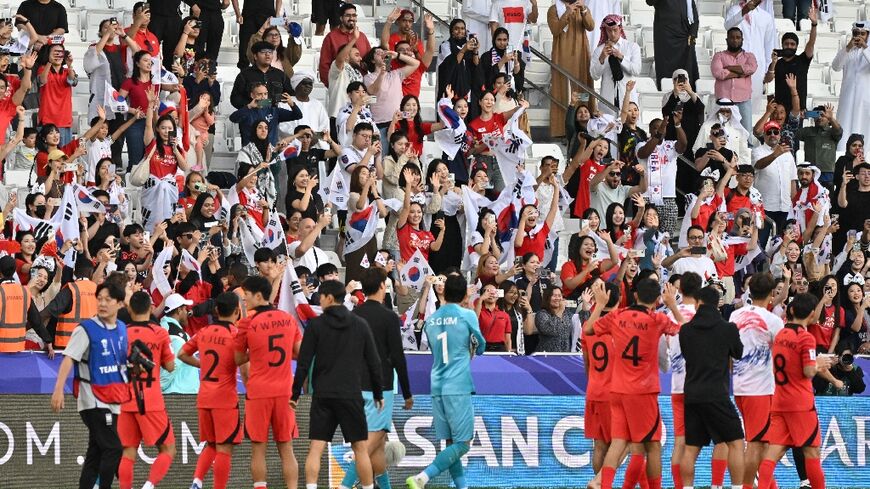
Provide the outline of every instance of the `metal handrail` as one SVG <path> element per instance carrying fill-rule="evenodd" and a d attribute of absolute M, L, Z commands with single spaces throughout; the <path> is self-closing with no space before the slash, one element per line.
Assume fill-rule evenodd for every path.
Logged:
<path fill-rule="evenodd" d="M 550 92 L 544 88 L 538 85 L 527 78 L 523 82 L 528 85 L 533 89 L 537 90 L 551 100 L 551 102 L 559 106 L 566 111 L 568 110 L 568 106 L 554 98 Z"/>

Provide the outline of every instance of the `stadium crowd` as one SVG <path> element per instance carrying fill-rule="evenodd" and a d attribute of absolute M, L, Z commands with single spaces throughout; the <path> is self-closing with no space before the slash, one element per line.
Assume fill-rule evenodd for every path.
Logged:
<path fill-rule="evenodd" d="M 29 170 L 27 188 L 8 185 L 2 193 L 0 353 L 40 350 L 66 355 L 58 387 L 76 363 L 76 379 L 84 382 L 77 404 L 93 436 L 80 487 L 110 487 L 116 472 L 123 489 L 131 487 L 135 449 L 141 441 L 161 448 L 145 487 L 157 486 L 174 457 L 174 439 L 160 393 L 198 394 L 202 439 L 209 442 L 190 487 L 199 488 L 209 468 L 226 483 L 233 445 L 241 440 L 234 394 L 237 363 L 247 383 L 245 431 L 254 445 L 253 487 L 264 487 L 268 428 L 250 419 L 271 417 L 288 484 L 294 488 L 300 474 L 289 441 L 298 435 L 285 396 L 294 407 L 309 369 L 291 370 L 290 358 L 312 367 L 327 389 L 315 395 L 323 424 L 312 425 L 312 454 L 340 425 L 353 446 L 362 487 L 391 487 L 384 463 L 378 405 L 391 412 L 394 367 L 408 408 L 412 403 L 402 350 L 430 350 L 448 367 L 447 315 L 468 326 L 478 353 L 584 353 L 590 378 L 586 435 L 596 439 L 596 483 L 609 489 L 620 460 L 631 453 L 627 475 L 661 487 L 660 445 L 636 433 L 644 417 L 616 427 L 629 408 L 658 412 L 638 395 L 658 394 L 658 365 L 672 372 L 675 410 L 681 409 L 673 478 L 692 483 L 685 461 L 711 441 L 715 442 L 713 486 L 722 486 L 726 464 L 738 488 L 767 487 L 779 447 L 810 447 L 798 473 L 816 489 L 823 487 L 816 440 L 784 442 L 782 421 L 765 434 L 765 420 L 791 408 L 772 355 L 782 331 L 797 336 L 789 344 L 811 343 L 811 352 L 781 353 L 788 362 L 814 363 L 809 395 L 852 395 L 865 389 L 853 355 L 870 353 L 870 173 L 864 150 L 868 26 L 858 21 L 831 67 L 844 72 L 839 106 L 807 107 L 807 77 L 822 12 L 792 3 L 783 15 L 812 26 L 802 53 L 795 33 L 776 39 L 772 2 L 738 2 L 726 14 L 727 49 L 713 54 L 714 102 L 696 92 L 698 10 L 693 0 L 648 0 L 655 17 L 656 82 L 671 80 L 658 117 L 641 126 L 635 78 L 641 75 L 640 46 L 625 36 L 620 8 L 602 0 L 555 1 L 545 14 L 553 39 L 549 132 L 568 154 L 532 160 L 525 73 L 532 62 L 527 30 L 539 16 L 536 0 L 468 0 L 439 44 L 434 17 L 409 8 L 391 11 L 377 40 L 360 31 L 355 4 L 316 0 L 312 20 L 323 39 L 317 73 L 295 67 L 306 47 L 301 25 L 283 18 L 281 1 L 187 0 L 183 18 L 177 1 L 136 2 L 131 26 L 106 17 L 81 61 L 64 48 L 68 14 L 56 0 L 24 0 L 13 18 L 0 19 L 0 148 L 5 171 Z M 734 390 L 743 425 L 725 391 L 720 405 L 698 408 L 697 386 L 732 376 L 708 358 L 691 360 L 679 323 L 733 333 Z M 242 141 L 234 172 L 210 171 L 220 99 L 228 96 Z M 216 64 L 224 27 L 222 11 L 232 6 L 241 28 L 237 74 L 230 94 L 222 93 Z M 93 353 L 101 340 L 121 346 L 135 384 L 147 377 L 147 388 L 130 398 L 123 371 L 97 373 Z M 471 441 L 448 433 L 454 448 L 408 485 L 421 488 L 436 472 L 449 470 L 459 488 L 466 481 L 454 462 Z M 73 93 L 82 73 L 89 83 L 88 126 L 73 134 Z M 437 73 L 436 119 L 422 120 L 421 85 L 428 70 Z M 652 325 L 640 343 L 621 337 L 621 314 L 643 316 L 627 322 Z M 337 370 L 369 374 L 356 382 L 322 369 L 321 357 L 334 356 Z M 470 376 L 452 385 L 444 376 L 443 394 L 471 394 Z M 355 398 L 364 390 L 369 429 L 360 428 Z M 101 414 L 121 415 L 114 443 Z M 257 333 L 267 325 L 284 329 L 280 341 Z M 468 336 L 448 348 L 469 358 Z M 634 366 L 607 366 L 608 350 Z M 354 333 L 359 318 L 367 319 L 374 335 Z M 324 103 L 312 94 L 317 80 L 329 89 Z M 441 157 L 427 158 L 425 140 L 437 142 Z M 334 348 L 351 341 L 358 351 L 339 356 Z M 307 486 L 317 479 L 318 466 L 305 468 Z M 446 417 L 464 406 L 445 404 Z M 590 95 L 576 81 L 598 90 Z"/>

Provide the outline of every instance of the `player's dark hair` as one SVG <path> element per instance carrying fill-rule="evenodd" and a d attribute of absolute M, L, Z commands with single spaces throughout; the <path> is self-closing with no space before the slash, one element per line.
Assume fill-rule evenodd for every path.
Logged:
<path fill-rule="evenodd" d="M 129 307 L 130 313 L 140 315 L 149 313 L 152 305 L 151 298 L 148 293 L 140 290 L 132 294 L 129 301 Z"/>
<path fill-rule="evenodd" d="M 336 265 L 329 263 L 325 263 L 317 267 L 315 274 L 319 280 L 324 276 L 335 273 L 337 274 L 339 271 Z"/>
<path fill-rule="evenodd" d="M 773 276 L 770 272 L 757 272 L 750 277 L 749 284 L 750 297 L 754 300 L 761 300 L 767 298 L 775 288 L 777 284 Z"/>
<path fill-rule="evenodd" d="M 605 282 L 605 290 L 610 293 L 610 297 L 605 307 L 607 309 L 611 309 L 615 307 L 619 304 L 620 298 L 620 287 L 616 283 L 610 282 Z"/>
<path fill-rule="evenodd" d="M 75 263 L 74 272 L 75 277 L 82 278 L 91 279 L 93 275 L 94 271 L 94 266 L 92 262 L 88 259 L 84 257 L 80 257 Z"/>
<path fill-rule="evenodd" d="M 346 293 L 345 284 L 337 280 L 327 280 L 320 285 L 319 290 L 321 301 L 324 296 L 331 296 L 338 304 L 343 303 Z"/>
<path fill-rule="evenodd" d="M 97 286 L 96 293 L 95 295 L 99 295 L 101 291 L 106 290 L 110 298 L 118 302 L 123 302 L 126 298 L 126 293 L 125 289 L 112 282 L 105 282 Z"/>
<path fill-rule="evenodd" d="M 802 320 L 808 318 L 814 311 L 819 301 L 817 297 L 810 293 L 799 293 L 794 296 L 792 301 L 788 305 L 786 309 L 787 320 Z"/>
<path fill-rule="evenodd" d="M 679 289 L 683 297 L 688 297 L 696 300 L 700 299 L 699 293 L 702 289 L 703 284 L 701 278 L 697 273 L 691 272 L 687 272 L 681 275 Z"/>
<path fill-rule="evenodd" d="M 371 267 L 363 271 L 360 281 L 362 288 L 363 295 L 369 296 L 377 293 L 383 283 L 384 284 L 387 278 L 387 273 L 383 268 L 375 267 Z"/>
<path fill-rule="evenodd" d="M 240 262 L 233 262 L 229 267 L 228 276 L 233 278 L 235 284 L 240 285 L 248 276 L 248 269 L 246 265 Z"/>
<path fill-rule="evenodd" d="M 245 279 L 242 285 L 243 290 L 255 294 L 260 293 L 265 300 L 268 300 L 272 292 L 272 286 L 267 278 L 260 276 L 250 276 Z"/>
<path fill-rule="evenodd" d="M 238 309 L 240 301 L 237 294 L 230 292 L 223 292 L 215 298 L 215 311 L 219 317 L 230 317 Z"/>
<path fill-rule="evenodd" d="M 277 262 L 277 256 L 275 252 L 271 248 L 265 247 L 261 247 L 255 251 L 254 258 L 255 263 L 270 262 Z"/>
<path fill-rule="evenodd" d="M 660 296 L 660 290 L 659 283 L 655 280 L 651 278 L 645 278 L 638 281 L 635 287 L 638 302 L 644 304 L 654 304 Z"/>
<path fill-rule="evenodd" d="M 455 275 L 451 275 L 446 278 L 444 289 L 444 297 L 446 302 L 451 303 L 459 303 L 463 301 L 467 293 L 467 283 L 464 277 Z"/>
<path fill-rule="evenodd" d="M 708 286 L 703 288 L 698 291 L 697 295 L 697 299 L 704 305 L 711 306 L 715 308 L 718 308 L 719 301 L 721 297 L 718 287 L 714 286 Z"/>

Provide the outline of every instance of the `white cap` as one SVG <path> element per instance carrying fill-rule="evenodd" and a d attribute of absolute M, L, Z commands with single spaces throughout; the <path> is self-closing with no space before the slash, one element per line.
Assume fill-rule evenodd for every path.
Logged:
<path fill-rule="evenodd" d="M 182 306 L 189 306 L 193 305 L 193 301 L 185 299 L 184 297 L 177 293 L 173 293 L 166 299 L 164 309 L 164 313 L 168 313 Z"/>

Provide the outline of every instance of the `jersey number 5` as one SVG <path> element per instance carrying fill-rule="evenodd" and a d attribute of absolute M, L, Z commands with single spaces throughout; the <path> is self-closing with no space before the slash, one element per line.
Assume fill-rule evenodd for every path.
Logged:
<path fill-rule="evenodd" d="M 268 338 L 268 349 L 269 353 L 276 352 L 278 353 L 278 359 L 275 361 L 271 361 L 267 364 L 271 367 L 276 367 L 280 366 L 285 363 L 286 357 L 286 350 L 280 346 L 275 344 L 277 340 L 283 338 L 284 334 L 278 334 L 274 335 L 270 335 Z"/>

